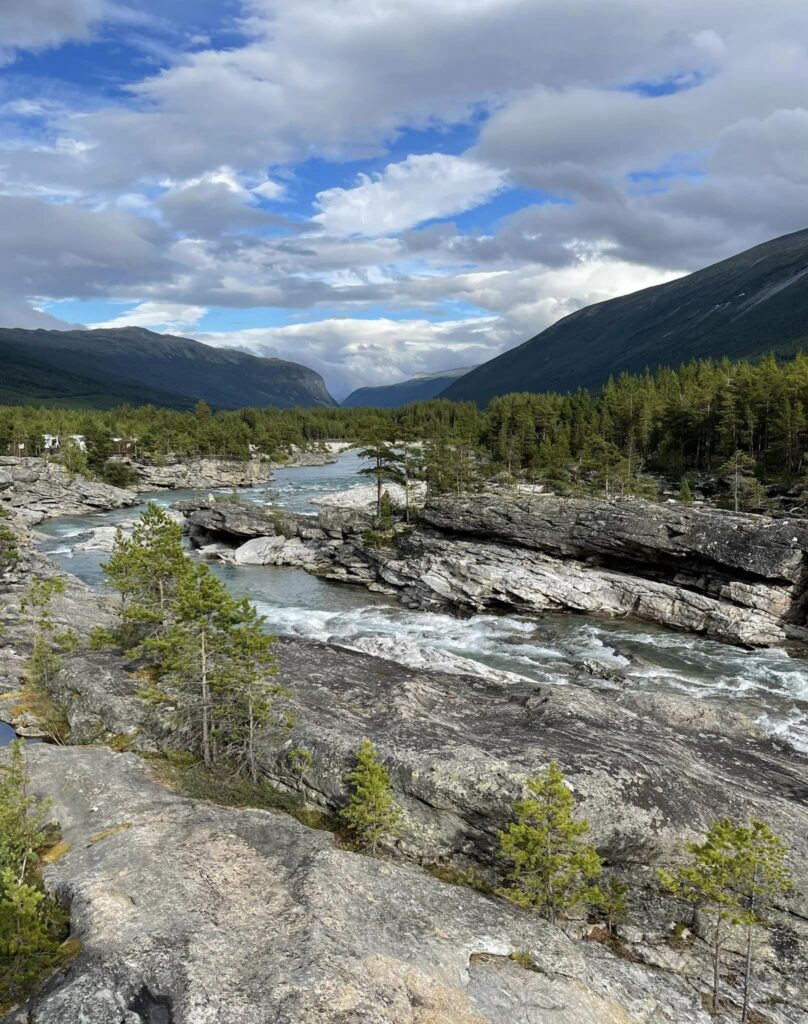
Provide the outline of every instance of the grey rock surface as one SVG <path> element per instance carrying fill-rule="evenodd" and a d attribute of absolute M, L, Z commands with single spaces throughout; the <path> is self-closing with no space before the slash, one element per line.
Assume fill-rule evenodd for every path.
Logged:
<path fill-rule="evenodd" d="M 722 600 L 682 585 L 644 577 L 634 570 L 612 570 L 570 559 L 563 560 L 536 551 L 502 543 L 450 538 L 431 530 L 418 532 L 408 537 L 394 552 L 367 553 L 373 558 L 379 580 L 400 591 L 406 603 L 421 608 L 479 611 L 512 608 L 523 613 L 568 610 L 620 617 L 630 616 L 686 631 L 704 634 L 734 643 L 756 647 L 784 641 L 788 627 L 778 615 L 729 600 Z"/>
<path fill-rule="evenodd" d="M 0 502 L 13 514 L 32 526 L 48 518 L 65 515 L 73 515 L 132 506 L 139 500 L 134 492 L 89 480 L 77 475 L 72 477 L 60 464 L 40 458 L 22 458 L 2 456 L 0 460 L 0 471 L 12 481 L 0 488 Z"/>
<path fill-rule="evenodd" d="M 268 482 L 272 477 L 271 464 L 267 461 L 257 459 L 243 460 L 211 457 L 167 459 L 161 466 L 124 457 L 118 460 L 134 469 L 139 478 L 138 490 L 189 488 L 249 487 Z"/>
<path fill-rule="evenodd" d="M 179 502 L 193 541 L 199 546 L 221 539 L 248 539 L 234 559 L 239 563 L 299 566 L 325 577 L 399 594 L 407 604 L 420 608 L 471 611 L 513 609 L 524 613 L 565 610 L 632 617 L 750 647 L 782 643 L 786 638 L 808 639 L 806 624 L 808 527 L 800 522 L 656 504 L 633 499 L 616 501 L 519 493 L 433 498 L 421 514 L 415 532 L 400 531 L 389 546 L 367 543 L 373 519 L 366 511 L 323 504 L 315 520 L 265 506 L 222 502 Z"/>
<path fill-rule="evenodd" d="M 29 752 L 33 791 L 49 800 L 71 849 L 45 872 L 46 883 L 70 906 L 73 931 L 82 948 L 73 965 L 33 999 L 25 1011 L 28 1024 L 142 1024 L 150 1007 L 162 1007 L 171 1024 L 492 1024 L 709 1024 L 692 982 L 671 972 L 621 960 L 594 942 L 576 942 L 554 926 L 463 887 L 444 885 L 414 868 L 372 859 L 334 847 L 330 834 L 308 829 L 287 817 L 259 811 L 227 809 L 179 797 L 153 783 L 138 758 L 101 749 L 40 747 Z M 528 970 L 507 958 L 514 952 L 528 953 L 536 967 Z"/>

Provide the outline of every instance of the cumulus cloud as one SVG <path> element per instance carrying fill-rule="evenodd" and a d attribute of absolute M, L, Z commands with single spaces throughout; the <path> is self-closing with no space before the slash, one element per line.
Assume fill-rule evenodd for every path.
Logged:
<path fill-rule="evenodd" d="M 130 311 L 112 320 L 188 332 L 208 307 L 272 308 L 291 325 L 205 337 L 216 342 L 271 349 L 318 367 L 336 390 L 480 360 L 524 339 L 581 305 L 663 280 L 800 227 L 808 204 L 808 7 L 803 0 L 654 0 L 443 0 L 368 4 L 365 0 L 241 0 L 240 40 L 224 49 L 198 33 L 186 52 L 126 87 L 117 100 L 83 95 L 79 111 L 48 95 L 9 96 L 0 117 L 37 118 L 43 129 L 0 132 L 0 317 L 41 319 L 42 298 L 103 298 L 127 303 Z M 96 23 L 122 13 L 99 0 L 8 0 L 0 6 L 1 44 L 37 49 L 88 36 Z M 486 216 L 486 202 L 515 185 L 507 197 L 509 216 Z M 473 232 L 447 220 L 472 208 L 482 228 Z M 363 160 L 373 161 L 350 187 L 339 162 L 349 161 L 352 178 Z"/>
<path fill-rule="evenodd" d="M 184 306 L 177 304 L 153 302 L 143 302 L 117 317 L 87 325 L 92 328 L 117 328 L 129 326 L 148 328 L 158 328 L 173 332 L 195 325 L 207 312 L 206 307 Z"/>
<path fill-rule="evenodd" d="M 384 172 L 374 176 L 360 175 L 359 184 L 350 189 L 336 188 L 319 192 L 314 203 L 319 211 L 312 219 L 320 224 L 330 235 L 360 235 L 377 236 L 396 233 L 428 220 L 456 215 L 485 202 L 506 187 L 506 174 L 475 160 L 438 153 L 410 156 L 401 163 L 388 165 Z"/>
<path fill-rule="evenodd" d="M 341 398 L 360 384 L 388 384 L 420 372 L 432 372 L 452 366 L 472 365 L 489 359 L 585 305 L 667 280 L 676 275 L 603 258 L 591 258 L 564 269 L 543 270 L 531 269 L 458 275 L 449 280 L 425 279 L 404 284 L 407 304 L 429 303 L 446 296 L 488 309 L 492 314 L 435 321 L 423 318 L 396 320 L 386 318 L 356 319 L 347 317 L 331 318 L 278 327 L 201 333 L 194 331 L 194 337 L 209 344 L 240 349 L 302 362 L 322 372 L 334 396 Z"/>

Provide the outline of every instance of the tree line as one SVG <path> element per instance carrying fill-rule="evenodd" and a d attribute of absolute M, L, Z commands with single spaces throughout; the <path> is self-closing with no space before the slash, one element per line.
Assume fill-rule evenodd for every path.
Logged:
<path fill-rule="evenodd" d="M 648 474 L 688 483 L 708 473 L 735 480 L 735 502 L 753 506 L 760 496 L 753 483 L 794 482 L 805 477 L 808 446 L 808 357 L 801 354 L 784 363 L 769 355 L 757 361 L 695 360 L 675 369 L 622 375 L 609 381 L 599 394 L 518 393 L 496 398 L 483 410 L 472 404 L 437 399 L 394 410 L 341 408 L 280 410 L 272 408 L 213 411 L 202 401 L 192 413 L 147 406 L 106 411 L 0 406 L 0 451 L 39 453 L 44 433 L 86 436 L 88 470 L 99 473 L 116 449 L 157 461 L 172 453 L 181 456 L 217 455 L 245 459 L 256 453 L 281 460 L 294 447 L 314 447 L 325 440 L 418 442 L 424 465 L 414 467 L 435 491 L 474 489 L 477 477 L 543 481 L 560 488 L 630 494 L 654 489 Z"/>

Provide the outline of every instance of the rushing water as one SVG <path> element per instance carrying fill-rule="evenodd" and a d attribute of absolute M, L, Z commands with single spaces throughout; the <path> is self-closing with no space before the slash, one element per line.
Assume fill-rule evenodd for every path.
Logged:
<path fill-rule="evenodd" d="M 373 594 L 361 588 L 324 581 L 296 568 L 236 566 L 213 562 L 211 566 L 236 594 L 249 596 L 267 617 L 270 628 L 280 634 L 346 642 L 359 637 L 392 637 L 422 649 L 434 648 L 547 683 L 563 682 L 559 662 L 588 660 L 623 669 L 636 689 L 658 690 L 729 702 L 759 720 L 767 728 L 808 752 L 808 658 L 779 648 L 748 652 L 704 639 L 644 624 L 574 615 L 550 614 L 531 618 L 512 615 L 476 615 L 464 618 L 405 609 L 392 598 Z M 327 492 L 361 485 L 357 455 L 347 452 L 335 465 L 279 470 L 271 484 L 248 492 L 252 500 L 271 502 L 305 514 L 317 513 L 312 501 Z M 97 515 L 52 520 L 39 528 L 49 537 L 41 546 L 69 571 L 95 586 L 104 585 L 100 564 L 106 556 L 96 551 L 75 550 L 90 528 L 134 519 L 135 510 L 121 510 Z M 166 491 L 144 496 L 164 505 L 201 494 L 197 491 Z"/>

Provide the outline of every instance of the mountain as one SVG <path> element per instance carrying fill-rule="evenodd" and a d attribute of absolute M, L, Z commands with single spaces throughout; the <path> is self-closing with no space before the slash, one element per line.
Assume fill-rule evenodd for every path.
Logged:
<path fill-rule="evenodd" d="M 520 391 L 573 391 L 580 387 L 598 389 L 613 374 L 623 370 L 641 372 L 646 367 L 675 366 L 694 357 L 753 357 L 770 351 L 784 356 L 808 345 L 808 230 L 802 230 L 768 242 L 682 278 L 581 309 L 517 347 L 484 364 L 451 385 L 442 397 L 486 404 L 493 396 Z"/>
<path fill-rule="evenodd" d="M 440 371 L 432 374 L 424 373 L 418 374 L 413 378 L 390 385 L 360 388 L 351 393 L 341 404 L 345 407 L 397 408 L 413 402 L 426 401 L 439 395 L 455 380 L 470 372 L 474 367 L 465 367 Z"/>
<path fill-rule="evenodd" d="M 151 332 L 142 328 L 129 327 L 118 329 L 80 330 L 30 330 L 0 327 L 0 402 L 8 404 L 35 403 L 107 408 L 124 403 L 154 405 L 183 409 L 192 407 L 198 399 L 205 399 L 213 408 L 319 406 L 336 406 L 320 375 L 303 365 L 278 359 L 259 357 L 236 350 L 209 346 L 194 340 Z"/>

